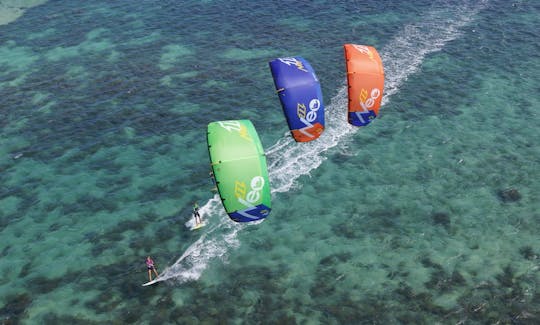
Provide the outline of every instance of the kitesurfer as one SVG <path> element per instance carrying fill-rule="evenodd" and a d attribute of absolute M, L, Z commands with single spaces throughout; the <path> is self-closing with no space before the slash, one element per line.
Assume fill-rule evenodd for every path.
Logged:
<path fill-rule="evenodd" d="M 152 281 L 152 270 L 155 274 L 157 278 L 158 276 L 158 275 L 154 262 L 150 256 L 147 256 L 146 260 L 146 264 L 148 272 L 149 281 Z"/>
<path fill-rule="evenodd" d="M 202 219 L 200 214 L 199 211 L 199 207 L 197 203 L 198 202 L 194 202 L 193 209 L 193 214 L 195 221 L 195 225 L 197 226 L 201 224 L 202 223 Z"/>

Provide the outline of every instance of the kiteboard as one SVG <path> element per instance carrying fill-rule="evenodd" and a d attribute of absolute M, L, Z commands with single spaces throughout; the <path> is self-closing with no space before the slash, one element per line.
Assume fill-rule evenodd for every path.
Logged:
<path fill-rule="evenodd" d="M 158 279 L 157 278 L 149 282 L 142 284 L 142 286 L 149 286 L 154 284 L 158 282 Z"/>
<path fill-rule="evenodd" d="M 199 229 L 205 226 L 206 224 L 203 222 L 199 224 L 194 226 L 194 227 L 191 228 L 192 231 L 195 230 Z"/>

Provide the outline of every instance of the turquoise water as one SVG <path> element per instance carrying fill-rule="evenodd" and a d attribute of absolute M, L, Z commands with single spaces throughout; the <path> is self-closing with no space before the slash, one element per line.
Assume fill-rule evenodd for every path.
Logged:
<path fill-rule="evenodd" d="M 539 266 L 540 244 L 540 152 L 539 45 L 537 31 L 540 8 L 535 1 L 473 1 L 336 2 L 211 1 L 167 1 L 67 2 L 52 1 L 22 10 L 24 15 L 0 26 L 0 257 L 0 318 L 3 324 L 175 323 L 398 324 L 493 324 L 498 323 L 535 324 L 540 322 Z M 211 189 L 205 133 L 209 121 L 246 118 L 254 123 L 267 154 L 273 195 L 273 210 L 267 220 L 255 225 L 238 225 L 229 220 Z M 307 58 L 317 72 L 325 95 L 327 130 L 315 143 L 298 144 L 290 139 L 267 64 L 274 57 L 297 55 Z M 381 115 L 367 127 L 358 129 L 345 124 L 346 94 L 342 44 L 349 42 L 376 46 L 385 65 L 386 83 Z M 189 231 L 191 203 L 197 200 L 209 225 L 196 232 Z M 147 279 L 144 259 L 151 254 L 163 280 L 153 287 L 140 287 Z"/>

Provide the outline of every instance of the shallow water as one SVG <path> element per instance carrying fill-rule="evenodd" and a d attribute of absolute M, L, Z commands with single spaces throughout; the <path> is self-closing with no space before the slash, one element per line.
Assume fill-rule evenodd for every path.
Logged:
<path fill-rule="evenodd" d="M 535 3 L 494 1 L 424 2 L 323 2 L 280 5 L 273 2 L 157 2 L 52 2 L 26 9 L 20 18 L 0 27 L 0 234 L 0 318 L 5 323 L 269 323 L 336 324 L 359 323 L 507 323 L 532 324 L 540 322 L 539 267 L 540 179 L 539 50 L 536 33 L 540 8 Z M 209 121 L 246 118 L 253 121 L 266 150 L 273 193 L 273 210 L 267 220 L 254 226 L 231 223 L 210 188 L 205 131 Z M 325 97 L 327 128 L 322 137 L 313 143 L 297 144 L 289 136 L 267 63 L 276 56 L 303 55 L 317 71 Z M 358 129 L 345 124 L 346 96 L 342 44 L 350 42 L 377 47 L 385 65 L 385 95 L 380 115 L 370 126 Z M 152 255 L 164 280 L 153 287 L 140 287 L 147 279 L 143 258 Z M 209 225 L 197 232 L 189 231 L 190 206 L 197 200 Z"/>

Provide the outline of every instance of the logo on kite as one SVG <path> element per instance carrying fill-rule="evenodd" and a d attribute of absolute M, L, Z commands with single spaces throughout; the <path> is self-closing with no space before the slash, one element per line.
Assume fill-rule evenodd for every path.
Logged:
<path fill-rule="evenodd" d="M 260 176 L 257 176 L 251 179 L 250 186 L 250 191 L 246 193 L 246 186 L 245 182 L 236 181 L 235 192 L 236 197 L 238 198 L 238 202 L 242 204 L 247 207 L 253 207 L 253 204 L 260 200 L 261 192 L 263 190 L 265 182 L 264 178 Z"/>
<path fill-rule="evenodd" d="M 308 72 L 309 71 L 305 68 L 303 62 L 293 57 L 289 57 L 287 58 L 278 58 L 278 60 L 285 64 L 289 66 L 294 66 L 299 70 L 304 72 Z"/>
<path fill-rule="evenodd" d="M 362 45 L 357 45 L 353 44 L 353 47 L 359 51 L 359 52 L 364 54 L 368 56 L 370 59 L 371 60 L 375 62 L 374 54 L 373 54 L 368 46 Z"/>
<path fill-rule="evenodd" d="M 225 129 L 230 132 L 238 132 L 241 137 L 249 141 L 253 141 L 253 140 L 250 136 L 247 129 L 244 125 L 240 124 L 239 121 L 235 120 L 230 120 L 232 121 L 223 121 L 217 122 L 219 125 Z"/>

